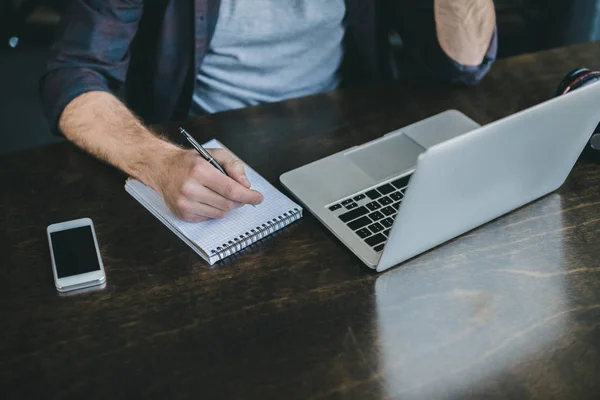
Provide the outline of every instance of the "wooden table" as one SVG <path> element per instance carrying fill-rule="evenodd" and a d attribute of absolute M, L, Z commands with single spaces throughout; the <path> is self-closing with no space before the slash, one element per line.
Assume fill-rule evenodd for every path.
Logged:
<path fill-rule="evenodd" d="M 600 166 L 581 160 L 561 190 L 385 273 L 373 274 L 309 214 L 280 233 L 211 268 L 123 190 L 124 175 L 64 143 L 0 157 L 0 324 L 0 398 L 187 398 L 360 399 L 383 398 L 416 399 L 596 399 L 600 394 Z M 425 84 L 356 88 L 191 120 L 183 124 L 201 140 L 217 137 L 274 184 L 283 172 L 373 138 L 449 108 L 456 108 L 485 124 L 552 97 L 558 80 L 577 64 L 600 69 L 600 42 L 498 61 L 483 83 L 473 88 L 451 88 Z M 52 222 L 90 216 L 95 222 L 109 284 L 104 290 L 77 296 L 59 297 L 53 285 L 45 229 Z M 169 135 L 176 125 L 166 125 L 163 130 Z"/>

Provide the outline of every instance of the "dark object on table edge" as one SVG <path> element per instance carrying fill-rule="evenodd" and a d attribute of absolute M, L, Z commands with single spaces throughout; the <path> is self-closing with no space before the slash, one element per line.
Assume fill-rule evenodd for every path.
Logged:
<path fill-rule="evenodd" d="M 579 67 L 572 70 L 562 79 L 557 88 L 556 96 L 560 96 L 569 92 L 600 81 L 600 71 L 596 71 L 581 67 Z M 595 162 L 600 163 L 600 121 L 594 132 L 592 133 L 589 141 L 582 153 L 582 157 Z"/>

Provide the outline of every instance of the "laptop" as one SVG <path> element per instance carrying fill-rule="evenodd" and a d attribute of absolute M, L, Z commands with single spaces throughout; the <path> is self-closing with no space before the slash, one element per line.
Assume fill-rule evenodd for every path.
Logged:
<path fill-rule="evenodd" d="M 449 110 L 394 131 L 368 143 L 342 151 L 283 174 L 279 180 L 311 213 L 369 267 L 380 272 L 386 270 L 558 189 L 566 179 L 600 120 L 600 81 L 540 104 L 489 124 L 482 126 L 456 110 Z"/>

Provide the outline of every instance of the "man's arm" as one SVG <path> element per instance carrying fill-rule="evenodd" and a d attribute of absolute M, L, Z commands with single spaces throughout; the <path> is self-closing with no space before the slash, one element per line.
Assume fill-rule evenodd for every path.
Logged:
<path fill-rule="evenodd" d="M 143 11 L 142 0 L 131 0 L 126 3 L 122 0 L 73 0 L 64 16 L 55 42 L 52 47 L 47 71 L 41 82 L 42 102 L 54 131 L 60 130 L 67 138 L 85 150 L 144 182 L 159 192 L 173 211 L 182 218 L 195 221 L 221 216 L 230 209 L 245 203 L 255 204 L 262 201 L 262 196 L 249 188 L 241 163 L 224 151 L 215 151 L 213 156 L 223 164 L 232 179 L 221 174 L 193 151 L 185 151 L 150 132 L 110 91 L 118 89 L 124 82 L 129 62 L 129 49 Z"/>
<path fill-rule="evenodd" d="M 49 54 L 46 71 L 40 83 L 42 104 L 53 132 L 58 134 L 58 122 L 63 111 L 70 102 L 81 94 L 92 91 L 104 91 L 109 93 L 120 89 L 124 83 L 129 65 L 129 50 L 143 13 L 143 0 L 71 0 L 63 15 Z"/>
<path fill-rule="evenodd" d="M 447 55 L 460 64 L 467 66 L 479 66 L 482 62 L 490 44 L 496 23 L 495 10 L 493 0 L 435 0 L 434 5 L 437 37 L 441 47 Z"/>
<path fill-rule="evenodd" d="M 59 128 L 69 140 L 99 158 L 111 164 L 151 186 L 161 194 L 171 209 L 181 218 L 191 221 L 200 221 L 210 218 L 219 218 L 232 209 L 243 204 L 259 204 L 262 200 L 262 195 L 250 189 L 250 184 L 245 174 L 242 163 L 225 150 L 211 150 L 212 154 L 226 170 L 229 176 L 225 176 L 207 162 L 194 150 L 184 150 L 150 132 L 120 101 L 111 94 L 101 91 L 93 91 L 82 94 L 69 103 L 60 117 Z"/>
<path fill-rule="evenodd" d="M 397 31 L 402 39 L 408 62 L 405 66 L 413 76 L 436 78 L 444 81 L 468 84 L 475 84 L 483 78 L 495 60 L 497 52 L 497 37 L 495 11 L 493 0 L 414 0 L 410 1 L 388 0 L 391 8 L 388 16 L 391 27 Z"/>

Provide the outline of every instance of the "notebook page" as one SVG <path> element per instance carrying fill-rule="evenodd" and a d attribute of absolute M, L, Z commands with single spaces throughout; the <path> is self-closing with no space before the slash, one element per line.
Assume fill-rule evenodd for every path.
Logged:
<path fill-rule="evenodd" d="M 264 201 L 255 207 L 249 205 L 230 211 L 223 219 L 214 219 L 198 223 L 192 223 L 181 220 L 171 212 L 158 193 L 138 180 L 130 179 L 126 185 L 132 190 L 174 227 L 204 251 L 210 254 L 211 250 L 222 247 L 237 238 L 261 227 L 263 224 L 295 209 L 301 210 L 300 206 L 283 194 L 251 168 L 244 164 L 247 176 L 252 185 L 252 189 L 259 191 L 264 197 Z M 218 148 L 222 147 L 219 142 L 214 139 L 203 145 L 207 148 Z"/>
<path fill-rule="evenodd" d="M 198 247 L 185 236 L 167 220 L 166 220 L 164 216 L 155 211 L 146 201 L 146 199 L 141 197 L 135 190 L 132 190 L 132 186 L 126 183 L 125 188 L 128 193 L 129 193 L 149 211 L 166 226 L 183 241 L 198 254 L 204 259 L 211 264 L 213 263 L 209 256 L 203 252 L 203 250 Z"/>

